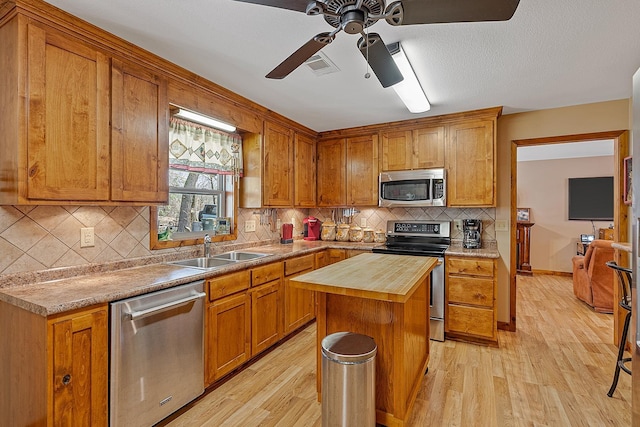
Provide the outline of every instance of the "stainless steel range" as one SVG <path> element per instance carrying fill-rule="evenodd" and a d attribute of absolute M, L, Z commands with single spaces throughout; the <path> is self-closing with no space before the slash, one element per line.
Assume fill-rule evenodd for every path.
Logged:
<path fill-rule="evenodd" d="M 378 253 L 435 257 L 439 260 L 437 266 L 432 270 L 430 280 L 430 339 L 444 342 L 444 317 L 445 307 L 444 295 L 445 273 L 444 253 L 450 245 L 450 222 L 437 221 L 401 220 L 387 221 L 387 228 L 386 232 L 387 244 L 373 248 L 373 252 Z"/>

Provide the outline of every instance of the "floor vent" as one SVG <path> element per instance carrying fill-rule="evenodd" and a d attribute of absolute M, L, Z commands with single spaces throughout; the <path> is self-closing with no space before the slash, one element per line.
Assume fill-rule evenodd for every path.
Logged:
<path fill-rule="evenodd" d="M 309 58 L 305 63 L 314 74 L 319 75 L 323 75 L 333 73 L 340 71 L 338 67 L 324 54 L 322 52 L 318 52 L 318 53 Z"/>

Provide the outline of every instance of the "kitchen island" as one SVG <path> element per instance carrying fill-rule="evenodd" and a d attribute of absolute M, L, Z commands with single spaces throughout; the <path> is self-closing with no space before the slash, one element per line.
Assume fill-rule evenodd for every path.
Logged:
<path fill-rule="evenodd" d="M 408 418 L 429 360 L 429 274 L 438 262 L 436 258 L 366 253 L 297 277 L 291 281 L 292 286 L 317 292 L 317 388 L 319 400 L 321 395 L 321 342 L 324 337 L 336 332 L 347 331 L 368 335 L 374 339 L 378 347 L 376 358 L 376 422 L 388 426 L 404 426 Z"/>

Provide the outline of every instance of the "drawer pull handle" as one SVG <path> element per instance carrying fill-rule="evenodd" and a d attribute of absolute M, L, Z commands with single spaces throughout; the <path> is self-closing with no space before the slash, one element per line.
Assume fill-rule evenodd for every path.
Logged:
<path fill-rule="evenodd" d="M 62 379 L 62 384 L 66 386 L 67 385 L 71 382 L 71 376 L 70 374 L 66 374 Z"/>

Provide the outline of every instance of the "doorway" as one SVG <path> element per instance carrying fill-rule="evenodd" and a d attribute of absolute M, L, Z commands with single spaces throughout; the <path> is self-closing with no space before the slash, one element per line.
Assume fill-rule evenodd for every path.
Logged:
<path fill-rule="evenodd" d="M 517 183 L 517 147 L 551 144 L 605 140 L 613 140 L 614 182 L 614 241 L 628 241 L 629 237 L 628 207 L 624 204 L 622 188 L 624 183 L 623 159 L 629 155 L 629 134 L 628 130 L 615 131 L 551 137 L 513 140 L 511 147 L 511 173 L 510 240 L 510 322 L 507 329 L 512 331 L 516 330 L 517 315 L 516 310 L 517 295 L 516 266 L 516 247 Z M 621 326 L 620 315 L 617 310 L 618 305 L 614 303 L 614 326 L 613 343 L 617 342 L 618 332 Z M 627 258 L 621 256 L 618 252 L 616 262 L 625 266 L 628 262 Z M 617 298 L 617 288 L 614 286 L 614 299 Z"/>

